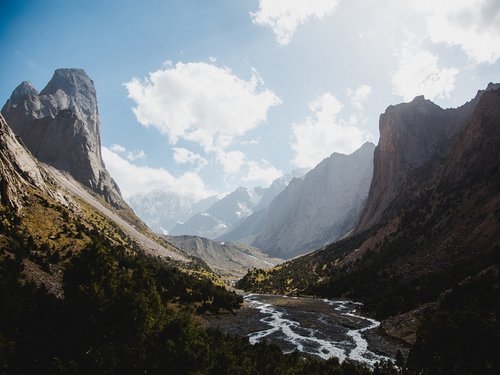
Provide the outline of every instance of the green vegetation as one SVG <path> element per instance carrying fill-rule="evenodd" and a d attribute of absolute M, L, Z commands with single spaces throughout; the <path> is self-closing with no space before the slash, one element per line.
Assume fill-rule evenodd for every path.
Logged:
<path fill-rule="evenodd" d="M 63 279 L 64 299 L 58 299 L 45 290 L 23 280 L 21 259 L 2 249 L 0 267 L 0 373 L 76 374 L 153 373 L 188 374 L 372 374 L 365 366 L 349 362 L 340 363 L 335 359 L 325 361 L 311 358 L 303 359 L 297 352 L 286 356 L 277 347 L 263 343 L 251 346 L 246 339 L 230 337 L 216 330 L 202 328 L 193 317 L 194 311 L 238 308 L 242 298 L 204 280 L 186 275 L 156 259 L 127 251 L 120 247 L 109 248 L 96 244 L 92 244 L 70 260 Z M 382 364 L 375 370 L 374 374 L 398 374 L 392 364 Z"/>

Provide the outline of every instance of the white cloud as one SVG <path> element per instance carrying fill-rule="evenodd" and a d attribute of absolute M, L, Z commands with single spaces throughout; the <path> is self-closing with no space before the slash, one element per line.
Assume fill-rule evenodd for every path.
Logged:
<path fill-rule="evenodd" d="M 282 176 L 283 172 L 277 169 L 273 166 L 267 161 L 263 160 L 261 164 L 254 161 L 250 161 L 247 163 L 248 169 L 247 175 L 243 177 L 243 181 L 248 182 L 258 182 L 264 186 L 268 186 L 276 179 Z"/>
<path fill-rule="evenodd" d="M 333 14 L 338 4 L 338 0 L 259 0 L 259 9 L 255 12 L 251 13 L 252 20 L 256 24 L 268 26 L 272 29 L 280 45 L 285 45 L 289 43 L 298 26 L 303 24 L 311 18 L 315 17 L 321 19 L 326 16 Z"/>
<path fill-rule="evenodd" d="M 127 159 L 133 161 L 137 159 L 142 159 L 146 157 L 146 156 L 145 152 L 141 149 L 141 150 L 131 152 L 127 152 Z"/>
<path fill-rule="evenodd" d="M 174 153 L 173 158 L 176 163 L 181 164 L 185 164 L 189 163 L 198 165 L 200 167 L 206 166 L 208 163 L 207 159 L 198 154 L 191 151 L 187 149 L 178 147 L 173 148 Z"/>
<path fill-rule="evenodd" d="M 162 133 L 168 136 L 173 145 L 181 138 L 200 144 L 207 153 L 227 148 L 234 140 L 267 120 L 267 113 L 270 108 L 280 104 L 280 100 L 273 92 L 262 87 L 263 81 L 254 69 L 250 80 L 244 80 L 234 75 L 228 67 L 221 68 L 208 63 L 179 63 L 171 67 L 165 66 L 161 69 L 149 74 L 149 77 L 142 81 L 135 78 L 131 81 L 125 84 L 129 97 L 137 103 L 133 110 L 139 122 L 145 126 L 154 126 Z"/>
<path fill-rule="evenodd" d="M 500 59 L 500 1 L 494 0 L 409 0 L 414 9 L 424 13 L 425 17 L 427 33 L 431 41 L 435 43 L 443 43 L 453 46 L 460 46 L 475 63 L 487 63 L 492 64 Z"/>
<path fill-rule="evenodd" d="M 356 90 L 348 89 L 348 95 L 350 99 L 351 105 L 354 109 L 361 111 L 364 109 L 364 102 L 366 101 L 372 90 L 370 86 L 366 85 L 360 85 Z"/>
<path fill-rule="evenodd" d="M 115 153 L 124 155 L 128 160 L 133 161 L 137 159 L 141 159 L 146 157 L 146 156 L 145 152 L 141 149 L 142 150 L 131 151 L 127 151 L 127 149 L 126 148 L 122 146 L 117 144 L 113 144 L 109 149 Z"/>
<path fill-rule="evenodd" d="M 232 151 L 226 152 L 222 150 L 218 150 L 216 156 L 217 160 L 223 167 L 224 172 L 230 174 L 234 174 L 239 172 L 244 164 L 245 160 L 245 155 L 240 151 Z"/>
<path fill-rule="evenodd" d="M 342 104 L 337 100 L 333 94 L 326 92 L 319 98 L 311 103 L 309 107 L 313 114 L 301 123 L 292 124 L 292 138 L 291 147 L 295 154 L 292 162 L 300 168 L 312 168 L 331 153 L 336 152 L 347 154 L 351 153 L 361 146 L 364 142 L 373 140 L 373 135 L 368 131 L 356 126 L 358 121 L 356 116 L 351 116 L 349 120 L 344 120 L 337 117 L 342 108 Z"/>
<path fill-rule="evenodd" d="M 113 144 L 110 148 L 110 150 L 116 153 L 122 153 L 126 152 L 126 151 L 125 147 L 122 146 L 117 144 Z"/>
<path fill-rule="evenodd" d="M 407 101 L 411 100 L 416 96 L 423 95 L 430 99 L 443 98 L 448 98 L 455 87 L 455 79 L 460 70 L 449 67 L 441 67 L 437 56 L 421 47 L 420 43 L 416 41 L 414 37 L 408 36 L 403 43 L 400 51 L 397 55 L 398 66 L 392 78 L 393 93 L 402 97 Z"/>
<path fill-rule="evenodd" d="M 178 177 L 171 175 L 166 169 L 160 168 L 153 168 L 145 166 L 137 166 L 110 149 L 103 147 L 102 154 L 106 167 L 119 186 L 125 199 L 137 194 L 142 195 L 146 194 L 154 190 L 160 190 L 174 193 L 182 197 L 188 197 L 195 200 L 204 198 L 214 194 L 205 185 L 202 179 L 195 173 L 191 172 L 187 172 Z"/>

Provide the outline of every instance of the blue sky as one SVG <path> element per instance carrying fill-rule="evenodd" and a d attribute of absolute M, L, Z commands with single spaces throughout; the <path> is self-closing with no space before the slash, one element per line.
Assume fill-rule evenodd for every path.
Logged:
<path fill-rule="evenodd" d="M 500 3 L 495 0 L 401 0 L 397 1 L 327 0 L 150 0 L 146 1 L 14 0 L 0 2 L 0 41 L 2 46 L 0 98 L 5 101 L 20 81 L 29 80 L 41 91 L 56 68 L 67 67 L 83 68 L 95 82 L 98 97 L 104 160 L 126 197 L 159 188 L 196 199 L 215 193 L 227 192 L 241 185 L 252 186 L 269 184 L 274 178 L 297 167 L 310 168 L 333 152 L 350 153 L 367 140 L 378 141 L 378 117 L 388 105 L 410 100 L 420 93 L 444 107 L 458 106 L 471 98 L 490 81 L 500 81 Z"/>

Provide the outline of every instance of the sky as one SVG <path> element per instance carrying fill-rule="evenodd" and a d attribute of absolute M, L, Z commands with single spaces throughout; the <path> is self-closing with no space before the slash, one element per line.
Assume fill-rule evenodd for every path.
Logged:
<path fill-rule="evenodd" d="M 178 0 L 119 1 L 72 0 L 0 0 L 0 98 L 4 103 L 18 84 L 27 79 L 40 91 L 58 68 L 83 68 L 96 85 L 100 113 L 103 159 L 126 199 L 158 189 L 192 199 L 230 192 L 240 186 L 267 186 L 276 178 L 297 168 L 309 169 L 334 152 L 350 154 L 367 141 L 378 142 L 378 117 L 390 105 L 409 101 L 421 94 L 445 108 L 460 106 L 491 82 L 500 82 L 500 1 L 494 0 Z"/>

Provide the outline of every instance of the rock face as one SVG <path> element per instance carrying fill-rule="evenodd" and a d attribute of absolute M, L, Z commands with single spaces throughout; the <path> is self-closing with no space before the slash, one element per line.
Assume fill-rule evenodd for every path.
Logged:
<path fill-rule="evenodd" d="M 10 98 L 3 107 L 2 112 L 9 125 L 38 160 L 71 174 L 76 180 L 102 196 L 108 202 L 119 209 L 126 206 L 121 197 L 120 190 L 105 168 L 101 155 L 101 148 L 99 126 L 99 119 L 95 88 L 93 82 L 82 69 L 57 69 L 48 84 L 40 93 L 28 82 L 23 82 L 15 89 Z"/>
<path fill-rule="evenodd" d="M 261 231 L 252 245 L 273 256 L 286 259 L 299 255 L 318 248 L 335 240 L 353 228 L 357 221 L 367 196 L 372 175 L 373 153 L 375 146 L 371 143 L 366 143 L 352 155 L 333 154 L 319 164 L 302 179 L 293 179 L 285 190 L 274 199 L 270 205 L 264 223 L 261 227 Z"/>
<path fill-rule="evenodd" d="M 423 167 L 429 168 L 428 164 L 448 156 L 457 137 L 469 121 L 483 91 L 480 91 L 474 99 L 460 107 L 452 109 L 443 109 L 422 96 L 417 97 L 411 102 L 388 107 L 385 113 L 380 116 L 379 126 L 380 132 L 380 139 L 374 155 L 374 171 L 367 202 L 355 231 L 359 233 L 377 224 L 383 224 L 395 209 L 399 208 L 400 204 L 407 197 L 408 177 Z M 488 90 L 492 89 L 495 85 L 490 85 Z"/>

